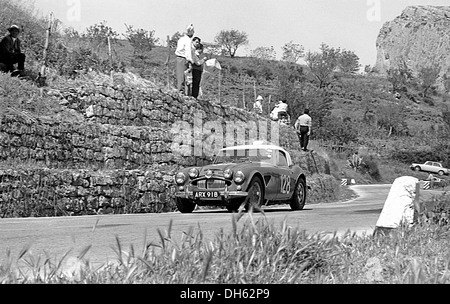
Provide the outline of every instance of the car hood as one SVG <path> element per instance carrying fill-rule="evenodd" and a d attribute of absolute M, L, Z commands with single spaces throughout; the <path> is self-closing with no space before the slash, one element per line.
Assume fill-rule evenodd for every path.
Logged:
<path fill-rule="evenodd" d="M 250 167 L 248 166 L 250 165 L 254 166 L 260 163 L 252 163 L 244 162 L 242 163 L 235 163 L 221 164 L 217 164 L 205 166 L 200 170 L 200 175 L 205 175 L 206 171 L 211 170 L 215 173 L 218 172 L 222 172 L 228 169 L 235 171 Z"/>

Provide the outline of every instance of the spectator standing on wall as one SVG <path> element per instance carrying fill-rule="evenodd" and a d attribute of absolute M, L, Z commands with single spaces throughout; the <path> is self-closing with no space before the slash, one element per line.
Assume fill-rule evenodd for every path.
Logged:
<path fill-rule="evenodd" d="M 193 85 L 194 77 L 193 67 L 195 60 L 195 52 L 196 48 L 200 45 L 201 41 L 202 40 L 198 37 L 194 37 L 192 40 L 192 63 L 190 62 L 188 63 L 188 67 L 185 71 L 185 83 L 184 87 L 185 87 L 184 91 L 186 96 L 193 96 L 193 89 L 194 83 Z"/>
<path fill-rule="evenodd" d="M 307 148 L 309 143 L 309 139 L 311 134 L 312 124 L 312 119 L 309 115 L 309 109 L 305 109 L 304 114 L 300 116 L 297 120 L 295 124 L 295 128 L 299 137 L 301 149 L 305 151 L 309 151 Z"/>
<path fill-rule="evenodd" d="M 20 33 L 20 29 L 17 25 L 13 25 L 8 28 L 9 34 L 2 39 L 0 43 L 0 61 L 3 72 L 11 72 L 21 74 L 24 69 L 24 65 L 26 56 L 21 50 L 21 41 L 18 37 Z M 18 64 L 17 70 L 14 69 L 14 64 Z"/>
<path fill-rule="evenodd" d="M 253 110 L 258 114 L 262 114 L 263 112 L 262 104 L 263 98 L 262 96 L 258 96 L 253 106 Z"/>
<path fill-rule="evenodd" d="M 192 74 L 193 78 L 192 89 L 192 96 L 197 99 L 199 95 L 200 91 L 200 85 L 204 68 L 204 63 L 208 60 L 207 56 L 203 53 L 204 48 L 203 44 L 199 43 L 196 45 L 196 49 L 193 56 L 193 60 L 194 62 L 192 66 Z"/>
<path fill-rule="evenodd" d="M 188 70 L 193 62 L 192 56 L 193 52 L 193 43 L 192 39 L 195 32 L 193 24 L 190 24 L 187 28 L 185 34 L 178 40 L 176 49 L 175 54 L 177 56 L 176 61 L 176 66 L 177 88 L 178 92 L 185 93 L 185 87 L 186 83 L 185 74 L 186 70 Z"/>

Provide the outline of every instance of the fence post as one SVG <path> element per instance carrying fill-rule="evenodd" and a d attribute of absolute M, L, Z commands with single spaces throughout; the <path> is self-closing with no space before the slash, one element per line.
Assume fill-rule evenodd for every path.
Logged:
<path fill-rule="evenodd" d="M 168 50 L 167 59 L 165 63 L 166 67 L 166 71 L 167 75 L 166 74 L 167 84 L 167 90 L 170 90 L 170 73 L 169 66 L 171 53 L 170 38 L 168 34 L 167 37 L 167 48 Z"/>
<path fill-rule="evenodd" d="M 414 222 L 418 222 L 421 212 L 422 212 L 420 204 L 420 182 L 417 182 L 416 185 L 414 203 L 415 210 L 414 215 Z"/>
<path fill-rule="evenodd" d="M 43 53 L 42 65 L 39 77 L 39 85 L 44 86 L 46 82 L 46 75 L 47 55 L 49 45 L 49 41 L 53 24 L 53 13 L 51 12 L 49 16 L 49 21 L 48 26 L 46 30 L 46 38 Z"/>

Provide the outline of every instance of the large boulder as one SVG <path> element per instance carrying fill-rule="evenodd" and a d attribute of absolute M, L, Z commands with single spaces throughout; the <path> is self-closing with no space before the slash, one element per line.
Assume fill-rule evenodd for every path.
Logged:
<path fill-rule="evenodd" d="M 376 44 L 377 50 L 377 61 L 375 67 L 380 74 L 386 74 L 390 68 L 397 68 L 401 64 L 405 63 L 408 68 L 415 74 L 423 67 L 431 66 L 440 66 L 439 76 L 437 83 L 440 89 L 444 88 L 443 82 L 445 73 L 450 76 L 448 72 L 450 67 L 450 6 L 409 6 L 401 14 L 393 20 L 385 23 L 380 31 Z"/>

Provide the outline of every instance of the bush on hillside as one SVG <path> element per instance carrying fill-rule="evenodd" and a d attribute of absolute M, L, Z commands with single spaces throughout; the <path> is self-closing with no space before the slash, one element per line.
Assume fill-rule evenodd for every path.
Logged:
<path fill-rule="evenodd" d="M 21 80 L 17 78 L 8 76 L 8 74 L 0 73 L 0 113 L 4 111 L 6 112 L 11 111 L 18 113 L 27 119 L 31 119 L 33 114 L 43 115 L 47 115 L 56 111 L 60 108 L 59 102 L 53 99 L 42 96 L 39 89 L 30 82 Z"/>
<path fill-rule="evenodd" d="M 381 181 L 382 177 L 378 167 L 378 163 L 376 157 L 372 155 L 366 155 L 362 158 L 364 158 L 364 162 L 361 167 L 363 167 L 361 169 L 362 173 L 368 174 L 372 179 L 378 182 Z"/>
<path fill-rule="evenodd" d="M 434 197 L 432 201 L 425 202 L 426 216 L 428 220 L 435 224 L 442 226 L 446 226 L 450 225 L 450 194 L 446 193 L 439 197 Z"/>
<path fill-rule="evenodd" d="M 390 151 L 390 157 L 395 160 L 405 163 L 423 163 L 426 161 L 436 161 L 441 162 L 444 167 L 450 167 L 450 144 L 446 142 L 429 147 L 425 149 L 423 148 L 419 148 L 411 147 L 407 149 L 396 150 Z"/>

